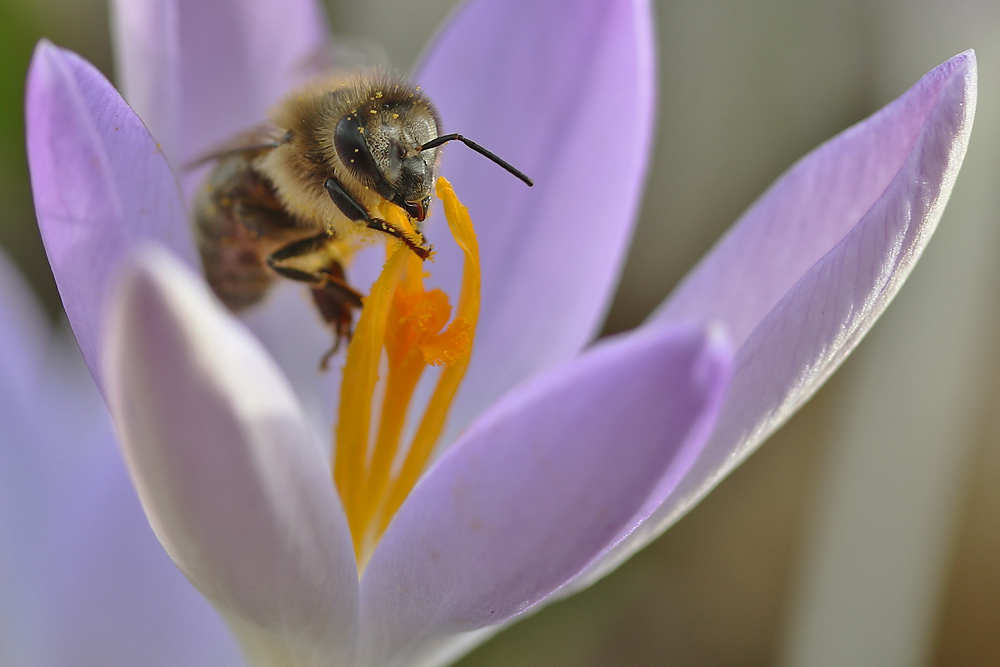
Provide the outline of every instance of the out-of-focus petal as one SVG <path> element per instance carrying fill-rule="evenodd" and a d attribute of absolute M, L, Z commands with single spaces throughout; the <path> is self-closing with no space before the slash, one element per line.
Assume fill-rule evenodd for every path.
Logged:
<path fill-rule="evenodd" d="M 923 251 L 940 218 L 966 152 L 976 104 L 976 60 L 971 50 L 933 70 L 896 102 L 806 157 L 761 200 L 720 244 L 650 326 L 688 318 L 719 317 L 736 328 L 738 341 L 733 380 L 714 432 L 688 475 L 672 492 L 650 502 L 661 503 L 650 518 L 573 587 L 586 586 L 671 525 L 705 495 L 801 406 L 849 354 L 891 301 Z M 812 264 L 803 266 L 796 253 L 801 252 Z M 739 297 L 738 286 L 746 288 L 746 303 Z M 827 240 L 824 247 L 810 235 Z"/>
<path fill-rule="evenodd" d="M 63 304 L 88 365 L 100 385 L 102 376 L 98 356 L 100 325 L 110 280 L 115 275 L 125 252 L 142 238 L 162 242 L 194 266 L 197 262 L 177 185 L 161 153 L 141 122 L 104 77 L 81 57 L 43 41 L 37 46 L 28 76 L 26 108 L 28 156 L 35 204 L 40 230 Z"/>
<path fill-rule="evenodd" d="M 604 317 L 631 236 L 649 155 L 655 102 L 655 58 L 649 1 L 645 0 L 588 0 L 569 4 L 555 0 L 471 1 L 459 10 L 428 53 L 416 77 L 440 109 L 445 132 L 461 132 L 502 156 L 536 180 L 531 190 L 481 156 L 456 143 L 447 146 L 441 168 L 469 209 L 481 241 L 483 277 L 482 314 L 472 362 L 453 414 L 453 433 L 523 378 L 542 368 L 572 358 L 592 339 Z M 461 255 L 439 242 L 437 261 L 428 269 L 445 284 L 457 285 L 461 269 Z"/>
<path fill-rule="evenodd" d="M 292 86 L 315 73 L 314 61 L 327 53 L 329 42 L 326 19 L 321 5 L 314 0 L 213 0 L 117 0 L 113 3 L 115 44 L 123 92 L 158 140 L 164 143 L 174 164 L 188 160 L 264 120 L 266 111 Z"/>
<path fill-rule="evenodd" d="M 17 395 L 26 396 L 33 393 L 50 341 L 49 326 L 34 296 L 15 266 L 0 247 L 0 381 L 6 400 L 0 400 L 0 411 Z"/>
<path fill-rule="evenodd" d="M 245 664 L 233 637 L 219 615 L 177 569 L 152 534 L 109 430 L 98 453 L 59 489 L 51 489 L 59 498 L 58 514 L 44 517 L 46 526 L 55 524 L 54 554 L 48 554 L 50 565 L 37 581 L 33 595 L 43 600 L 46 611 L 38 656 L 47 656 L 37 664 L 101 667 L 111 665 L 234 667 Z"/>
<path fill-rule="evenodd" d="M 331 437 L 331 425 L 335 421 L 339 400 L 340 382 L 345 350 L 341 349 L 329 362 L 328 371 L 322 372 L 319 368 L 321 357 L 334 344 L 334 336 L 330 327 L 323 322 L 307 288 L 301 284 L 290 281 L 280 281 L 271 288 L 263 303 L 240 316 L 268 350 L 292 384 L 320 442 L 326 443 L 325 449 L 329 448 Z M 352 276 L 352 285 L 367 294 L 371 284 L 354 282 Z"/>
<path fill-rule="evenodd" d="M 357 572 L 346 521 L 323 458 L 287 382 L 253 336 L 212 298 L 201 281 L 162 251 L 149 250 L 139 255 L 122 279 L 111 306 L 105 347 L 109 402 L 117 422 L 127 465 L 152 525 L 163 546 L 189 579 L 225 616 L 252 654 L 280 656 L 291 664 L 336 664 L 352 647 L 358 609 Z"/>
<path fill-rule="evenodd" d="M 0 605 L 0 664 L 26 664 L 37 632 L 33 632 L 32 621 L 38 618 L 30 602 L 34 577 L 25 576 L 40 538 L 36 523 L 37 511 L 46 500 L 44 492 L 50 488 L 47 482 L 49 477 L 35 424 L 40 413 L 34 400 L 44 358 L 50 339 L 44 319 L 25 282 L 4 253 L 0 251 L 0 387 L 0 598 L 6 602 Z"/>
<path fill-rule="evenodd" d="M 181 49 L 178 37 L 179 11 L 176 0 L 114 0 L 111 5 L 117 83 L 124 97 L 140 116 L 174 166 L 179 166 L 180 148 L 183 144 L 181 82 Z"/>
<path fill-rule="evenodd" d="M 238 654 L 229 633 L 214 611 L 180 574 L 155 539 L 140 508 L 117 451 L 102 400 L 68 336 L 61 342 L 52 332 L 19 274 L 0 252 L 0 444 L 0 600 L 0 665 L 95 665 L 237 665 Z"/>
<path fill-rule="evenodd" d="M 729 375 L 730 353 L 718 338 L 691 327 L 650 330 L 600 345 L 577 361 L 526 384 L 489 409 L 421 481 L 395 517 L 367 567 L 362 580 L 364 639 L 371 664 L 386 665 L 402 656 L 412 661 L 448 635 L 499 623 L 530 608 L 575 575 L 619 534 L 662 478 L 677 483 L 686 472 L 711 430 Z"/>

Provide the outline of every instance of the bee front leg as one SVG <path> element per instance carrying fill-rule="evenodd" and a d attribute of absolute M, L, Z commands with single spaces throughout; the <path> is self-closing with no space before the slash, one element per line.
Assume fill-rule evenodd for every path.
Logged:
<path fill-rule="evenodd" d="M 400 240 L 413 252 L 422 260 L 428 259 L 432 255 L 433 248 L 427 244 L 423 236 L 418 232 L 415 234 L 411 234 L 393 225 L 387 221 L 377 218 L 370 218 L 367 222 L 367 226 L 372 229 L 384 232 Z"/>
<path fill-rule="evenodd" d="M 420 232 L 410 234 L 386 221 L 378 218 L 372 217 L 362 205 L 344 189 L 340 182 L 333 178 L 329 178 L 324 184 L 332 200 L 341 212 L 349 219 L 356 222 L 361 222 L 371 229 L 384 232 L 402 241 L 419 257 L 424 260 L 430 257 L 432 250 Z"/>

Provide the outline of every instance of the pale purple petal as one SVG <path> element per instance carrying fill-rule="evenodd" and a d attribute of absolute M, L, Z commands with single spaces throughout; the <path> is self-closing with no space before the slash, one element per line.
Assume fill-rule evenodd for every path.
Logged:
<path fill-rule="evenodd" d="M 50 341 L 49 326 L 33 294 L 15 266 L 0 247 L 0 386 L 6 386 L 9 392 L 27 395 L 33 392 Z"/>
<path fill-rule="evenodd" d="M 116 0 L 114 7 L 115 45 L 124 95 L 150 127 L 155 137 L 167 145 L 170 158 L 184 162 L 264 120 L 266 112 L 289 88 L 315 72 L 314 61 L 324 56 L 330 46 L 324 10 L 316 0 L 213 0 Z"/>
<path fill-rule="evenodd" d="M 11 633 L 10 641 L 4 641 L 12 623 L 22 623 L 30 616 L 32 587 L 39 582 L 26 574 L 41 552 L 55 552 L 47 541 L 51 533 L 48 520 L 57 510 L 64 491 L 60 485 L 70 478 L 90 448 L 89 444 L 94 432 L 92 420 L 79 419 L 80 410 L 103 410 L 89 375 L 82 395 L 66 396 L 62 381 L 71 379 L 80 361 L 65 358 L 26 283 L 4 253 L 0 250 L 0 598 L 9 604 L 0 604 L 0 647 L 10 647 L 15 640 L 24 641 L 24 634 Z M 77 441 L 63 449 L 63 428 L 76 435 Z"/>
<path fill-rule="evenodd" d="M 322 321 L 309 292 L 302 284 L 289 281 L 280 281 L 271 288 L 262 303 L 242 314 L 242 318 L 271 354 L 291 383 L 312 425 L 317 437 L 327 450 L 331 444 L 331 425 L 335 420 L 338 408 L 341 377 L 340 370 L 343 366 L 345 350 L 341 349 L 329 362 L 328 371 L 321 371 L 319 365 L 323 354 L 332 346 L 334 339 L 331 329 Z M 370 285 L 353 282 L 363 293 L 367 293 Z"/>
<path fill-rule="evenodd" d="M 75 421 L 73 437 L 53 442 L 40 424 L 29 423 L 26 411 L 17 419 L 4 418 L 0 441 L 0 593 L 5 604 L 0 609 L 0 654 L 2 664 L 74 665 L 82 667 L 112 665 L 142 665 L 151 667 L 236 665 L 243 664 L 228 629 L 204 598 L 186 581 L 157 542 L 138 503 L 107 423 L 98 429 Z M 42 401 L 31 418 L 66 419 L 65 405 Z M 90 392 L 77 397 L 93 409 L 103 410 L 103 402 L 90 381 Z"/>
<path fill-rule="evenodd" d="M 413 660 L 414 648 L 455 633 L 503 622 L 533 606 L 584 568 L 625 526 L 663 477 L 676 482 L 684 475 L 711 430 L 729 375 L 729 352 L 724 342 L 693 327 L 646 331 L 600 344 L 579 360 L 516 389 L 485 413 L 420 482 L 394 519 L 366 569 L 362 581 L 365 646 L 374 651 L 371 664 L 389 664 L 389 658 L 402 654 Z"/>
<path fill-rule="evenodd" d="M 650 4 L 645 0 L 587 0 L 579 2 L 524 0 L 497 2 L 474 0 L 460 9 L 428 53 L 416 77 L 439 107 L 445 132 L 460 132 L 494 151 L 535 179 L 536 187 L 530 189 L 481 156 L 456 143 L 446 148 L 441 169 L 470 211 L 482 248 L 483 289 L 480 328 L 470 369 L 454 410 L 456 430 L 515 384 L 541 368 L 571 359 L 592 339 L 604 318 L 631 236 L 649 155 L 655 104 L 655 58 Z M 460 255 L 437 237 L 444 231 L 432 226 L 430 234 L 440 254 L 429 268 L 435 279 L 454 286 L 460 274 Z"/>
<path fill-rule="evenodd" d="M 958 56 L 931 71 L 905 94 L 869 118 L 822 145 L 792 167 L 737 222 L 653 316 L 652 320 L 679 321 L 690 319 L 725 322 L 735 344 L 739 346 L 804 273 L 846 236 L 899 174 L 921 136 L 942 114 L 956 111 L 946 105 L 960 103 L 963 99 L 941 99 L 942 91 L 967 77 L 970 65 L 975 69 L 972 52 Z"/>
<path fill-rule="evenodd" d="M 0 598 L 6 602 L 0 605 L 0 664 L 25 664 L 39 633 L 31 626 L 40 616 L 32 603 L 32 587 L 38 580 L 25 574 L 41 540 L 36 521 L 47 500 L 45 492 L 50 488 L 43 449 L 39 448 L 41 436 L 36 427 L 41 413 L 35 399 L 44 358 L 50 339 L 43 317 L 23 279 L 4 253 L 0 252 Z"/>
<path fill-rule="evenodd" d="M 43 599 L 47 610 L 42 648 L 47 658 L 37 664 L 93 666 L 119 665 L 215 667 L 244 665 L 233 637 L 217 613 L 176 568 L 153 535 L 109 432 L 98 455 L 57 491 L 61 501 L 58 515 L 45 517 L 45 526 L 57 526 L 59 530 L 50 562 L 34 595 Z"/>
<path fill-rule="evenodd" d="M 307 663 L 320 654 L 335 664 L 352 646 L 358 607 L 357 571 L 345 518 L 326 463 L 284 376 L 245 327 L 231 317 L 193 274 L 163 252 L 150 250 L 140 254 L 122 279 L 111 307 L 106 344 L 109 401 L 120 431 L 124 457 L 150 521 L 163 546 L 189 579 L 224 615 L 245 642 Z"/>
<path fill-rule="evenodd" d="M 63 304 L 90 370 L 100 384 L 102 375 L 98 355 L 101 317 L 109 285 L 128 249 L 143 238 L 164 243 L 192 265 L 196 265 L 195 254 L 178 189 L 162 154 L 141 122 L 104 77 L 81 57 L 42 41 L 36 49 L 28 76 L 26 110 L 28 155 L 35 204 L 40 230 Z"/>
<path fill-rule="evenodd" d="M 797 410 L 847 357 L 896 294 L 928 242 L 940 218 L 966 152 L 976 104 L 976 60 L 970 50 L 932 71 L 898 101 L 809 155 L 767 194 L 701 267 L 675 301 L 671 300 L 659 321 L 666 324 L 677 318 L 719 316 L 740 332 L 732 385 L 727 395 L 715 431 L 687 477 L 673 491 L 652 500 L 664 500 L 647 521 L 574 586 L 585 586 L 652 539 L 684 514 Z M 785 268 L 786 292 L 759 314 L 761 296 L 782 283 L 768 270 L 772 257 Z M 844 235 L 835 239 L 828 228 L 798 229 L 807 210 L 803 190 L 816 201 L 815 221 L 841 227 Z M 870 184 L 856 181 L 852 165 L 874 178 L 881 174 L 882 191 L 869 203 Z M 801 276 L 791 275 L 797 247 L 815 263 L 804 268 Z M 748 306 L 741 303 L 727 282 L 746 286 Z M 825 252 L 807 238 L 809 229 L 829 241 Z M 902 155 L 874 169 L 880 154 L 903 150 Z M 688 290 L 699 290 L 706 305 L 700 312 Z M 861 204 L 852 204 L 850 182 L 857 188 Z M 824 218 L 829 209 L 838 209 L 843 219 Z M 703 272 L 715 270 L 723 277 L 716 280 Z M 776 236 L 783 230 L 788 236 L 784 246 Z M 895 163 L 893 174 L 882 173 Z M 754 261 L 740 256 L 749 251 Z"/>
<path fill-rule="evenodd" d="M 0 600 L 0 665 L 79 665 L 234 665 L 238 664 L 234 642 L 214 611 L 180 574 L 155 539 L 137 501 L 118 454 L 102 400 L 76 351 L 66 355 L 70 342 L 57 340 L 13 266 L 0 254 L 0 447 Z"/>
<path fill-rule="evenodd" d="M 174 166 L 180 166 L 179 154 L 183 143 L 181 81 L 181 49 L 178 37 L 179 11 L 176 0 L 114 0 L 111 4 L 117 85 L 124 97 L 144 122 Z"/>

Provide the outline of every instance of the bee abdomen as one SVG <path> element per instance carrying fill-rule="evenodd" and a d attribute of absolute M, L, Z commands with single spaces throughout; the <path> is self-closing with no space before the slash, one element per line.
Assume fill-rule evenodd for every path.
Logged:
<path fill-rule="evenodd" d="M 212 171 L 196 198 L 194 208 L 194 229 L 207 281 L 217 296 L 232 310 L 242 309 L 259 302 L 276 277 L 265 260 L 271 252 L 304 233 L 294 219 L 283 210 L 270 184 L 254 166 L 252 157 L 237 155 L 221 160 Z"/>
<path fill-rule="evenodd" d="M 223 238 L 209 244 L 202 244 L 201 255 L 207 282 L 214 292 L 230 310 L 239 310 L 257 303 L 264 295 L 274 279 L 274 274 L 261 259 L 252 245 L 242 244 L 231 238 Z"/>

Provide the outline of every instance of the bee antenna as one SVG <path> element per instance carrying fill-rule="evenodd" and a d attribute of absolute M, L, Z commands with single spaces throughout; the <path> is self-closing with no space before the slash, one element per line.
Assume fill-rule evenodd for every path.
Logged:
<path fill-rule="evenodd" d="M 460 141 L 471 149 L 484 156 L 510 173 L 522 181 L 530 187 L 533 187 L 533 181 L 529 177 L 495 154 L 460 134 L 449 134 L 440 136 L 427 142 L 419 147 L 417 151 L 423 151 L 438 147 L 447 142 L 454 140 Z"/>

